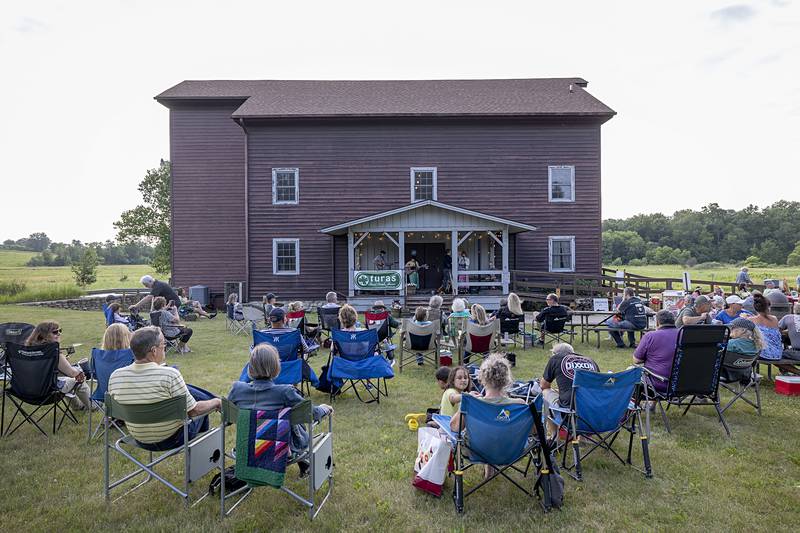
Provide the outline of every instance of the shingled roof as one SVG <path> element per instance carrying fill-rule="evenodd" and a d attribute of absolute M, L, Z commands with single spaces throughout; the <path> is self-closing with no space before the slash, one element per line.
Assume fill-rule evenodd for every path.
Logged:
<path fill-rule="evenodd" d="M 550 78 L 542 79 L 355 81 L 268 80 L 244 80 L 184 81 L 156 96 L 156 100 L 168 107 L 177 100 L 244 100 L 241 106 L 232 114 L 232 118 L 290 118 L 419 116 L 590 116 L 609 118 L 616 113 L 586 91 L 587 82 L 580 78 Z"/>

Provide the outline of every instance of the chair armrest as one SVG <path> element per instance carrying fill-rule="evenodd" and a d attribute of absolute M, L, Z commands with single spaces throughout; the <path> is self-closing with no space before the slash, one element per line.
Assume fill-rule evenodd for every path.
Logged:
<path fill-rule="evenodd" d="M 573 414 L 574 410 L 573 409 L 557 406 L 551 404 L 547 406 L 550 410 L 555 411 L 566 414 Z"/>
<path fill-rule="evenodd" d="M 655 378 L 659 380 L 660 381 L 665 382 L 669 381 L 668 378 L 659 375 L 653 372 L 645 367 L 642 367 L 643 371 L 643 373 L 647 375 Z"/>

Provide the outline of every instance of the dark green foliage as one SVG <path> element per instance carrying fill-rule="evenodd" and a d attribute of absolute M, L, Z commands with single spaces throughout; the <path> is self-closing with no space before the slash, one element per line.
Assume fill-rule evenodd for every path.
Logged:
<path fill-rule="evenodd" d="M 698 211 L 681 210 L 668 217 L 660 213 L 645 215 L 636 215 L 627 219 L 608 219 L 603 224 L 603 261 L 609 263 L 619 258 L 624 265 L 632 259 L 643 258 L 650 264 L 676 263 L 685 264 L 691 259 L 700 262 L 738 263 L 751 256 L 758 256 L 758 261 L 773 264 L 784 264 L 800 238 L 800 202 L 779 201 L 763 209 L 751 205 L 741 210 L 722 209 L 716 202 L 703 207 Z M 631 233 L 640 237 L 645 242 L 645 252 L 639 256 L 630 252 L 639 248 L 634 238 L 630 237 Z"/>
<path fill-rule="evenodd" d="M 92 243 L 84 244 L 76 240 L 69 244 L 61 243 L 53 243 L 39 255 L 33 257 L 28 261 L 27 266 L 60 266 L 71 265 L 78 261 L 87 247 L 94 248 L 100 263 L 108 265 L 143 264 L 148 263 L 152 260 L 154 252 L 153 248 L 143 243 L 136 242 L 119 244 L 109 240 L 104 243 Z"/>
<path fill-rule="evenodd" d="M 120 242 L 127 243 L 143 242 L 155 246 L 153 258 L 151 264 L 158 273 L 165 274 L 171 272 L 171 230 L 170 191 L 171 185 L 170 162 L 162 160 L 158 168 L 148 170 L 145 177 L 140 183 L 138 188 L 143 198 L 143 204 L 122 213 L 120 220 L 114 223 L 117 230 L 117 238 Z"/>

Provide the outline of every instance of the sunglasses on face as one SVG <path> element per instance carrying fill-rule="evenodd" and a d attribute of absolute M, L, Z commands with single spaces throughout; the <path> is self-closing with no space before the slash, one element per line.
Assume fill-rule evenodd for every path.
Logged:
<path fill-rule="evenodd" d="M 60 327 L 59 329 L 53 330 L 52 333 L 54 335 L 61 335 L 61 334 L 63 330 Z"/>

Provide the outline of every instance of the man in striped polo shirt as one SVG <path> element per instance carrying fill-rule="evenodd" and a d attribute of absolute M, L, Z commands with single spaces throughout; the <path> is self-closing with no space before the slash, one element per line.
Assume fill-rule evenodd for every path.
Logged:
<path fill-rule="evenodd" d="M 200 433 L 207 431 L 209 426 L 207 414 L 220 408 L 221 400 L 207 391 L 187 384 L 178 370 L 164 365 L 165 355 L 165 340 L 159 328 L 151 326 L 137 330 L 132 336 L 130 344 L 135 358 L 134 363 L 113 372 L 109 380 L 108 391 L 120 404 L 149 404 L 175 397 L 185 396 L 187 403 L 187 415 L 193 418 L 189 426 L 189 436 L 190 440 Z M 128 430 L 141 446 L 151 451 L 164 451 L 182 446 L 184 435 L 181 421 L 176 420 L 157 424 L 141 424 L 127 423 Z"/>

